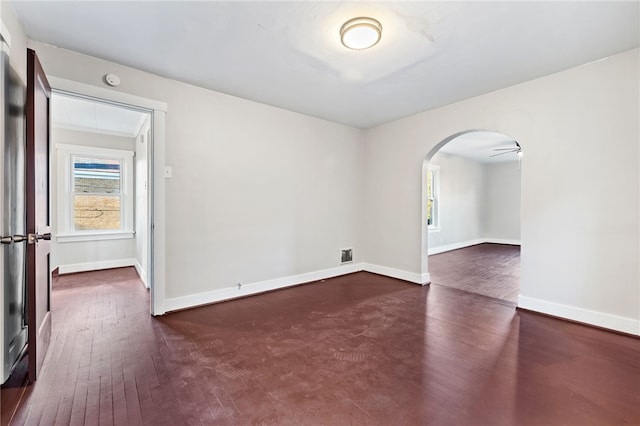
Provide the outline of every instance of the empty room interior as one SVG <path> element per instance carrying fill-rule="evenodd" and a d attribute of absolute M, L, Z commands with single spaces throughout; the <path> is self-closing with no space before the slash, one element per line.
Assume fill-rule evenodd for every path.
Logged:
<path fill-rule="evenodd" d="M 524 154 L 521 144 L 509 136 L 493 132 L 479 131 L 470 131 L 457 136 L 449 141 L 430 158 L 426 167 L 426 216 L 428 244 L 428 261 L 431 284 L 443 285 L 501 300 L 516 305 L 519 292 L 520 244 L 521 165 Z"/>
<path fill-rule="evenodd" d="M 73 424 L 518 425 L 640 424 L 640 1 L 548 2 L 151 1 L 147 2 L 21 1 L 0 1 L 2 68 L 1 232 L 0 363 L 3 367 L 0 413 L 1 425 Z"/>

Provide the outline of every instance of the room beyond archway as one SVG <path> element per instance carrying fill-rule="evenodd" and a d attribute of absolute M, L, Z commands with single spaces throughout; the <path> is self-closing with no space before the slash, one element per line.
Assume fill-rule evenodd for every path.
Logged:
<path fill-rule="evenodd" d="M 520 258 L 520 213 L 521 185 L 520 174 L 523 152 L 520 144 L 513 138 L 503 134 L 481 130 L 473 130 L 456 134 L 444 140 L 431 151 L 425 160 L 423 168 L 423 260 L 428 268 L 432 283 L 475 293 L 516 304 L 519 292 Z"/>

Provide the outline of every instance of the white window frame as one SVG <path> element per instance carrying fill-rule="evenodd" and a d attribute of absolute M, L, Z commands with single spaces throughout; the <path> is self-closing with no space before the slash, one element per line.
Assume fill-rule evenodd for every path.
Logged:
<path fill-rule="evenodd" d="M 431 177 L 431 194 L 426 194 L 427 202 L 430 200 L 432 204 L 432 224 L 427 224 L 429 232 L 440 232 L 440 217 L 439 213 L 440 195 L 440 166 L 429 164 L 427 172 Z"/>
<path fill-rule="evenodd" d="M 58 164 L 57 177 L 57 200 L 58 230 L 55 241 L 62 242 L 91 241 L 114 239 L 125 239 L 134 237 L 134 184 L 133 163 L 134 151 L 113 149 L 79 145 L 74 145 L 61 143 L 56 144 Z M 83 156 L 113 159 L 121 161 L 121 228 L 116 230 L 76 230 L 74 222 L 73 194 L 73 173 L 72 160 L 73 156 Z"/>

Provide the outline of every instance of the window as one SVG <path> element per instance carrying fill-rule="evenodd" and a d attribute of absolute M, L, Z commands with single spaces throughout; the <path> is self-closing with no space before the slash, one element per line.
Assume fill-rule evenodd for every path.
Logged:
<path fill-rule="evenodd" d="M 84 240 L 122 238 L 133 237 L 133 151 L 129 151 L 81 146 L 58 144 L 58 226 L 57 239 L 62 242 Z"/>
<path fill-rule="evenodd" d="M 427 224 L 429 230 L 435 230 L 439 229 L 439 166 L 435 165 L 429 165 L 427 173 Z"/>
<path fill-rule="evenodd" d="M 74 230 L 121 230 L 122 200 L 121 186 L 122 182 L 121 175 L 122 164 L 120 159 L 92 157 L 72 155 L 71 159 L 73 172 L 73 214 Z"/>

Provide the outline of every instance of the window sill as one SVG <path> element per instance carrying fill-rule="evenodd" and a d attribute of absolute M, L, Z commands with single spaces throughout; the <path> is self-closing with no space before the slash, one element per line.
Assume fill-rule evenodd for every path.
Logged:
<path fill-rule="evenodd" d="M 110 240 L 125 239 L 133 239 L 136 233 L 132 231 L 123 231 L 93 232 L 89 231 L 89 232 L 66 234 L 57 234 L 56 239 L 57 243 L 90 241 Z"/>

